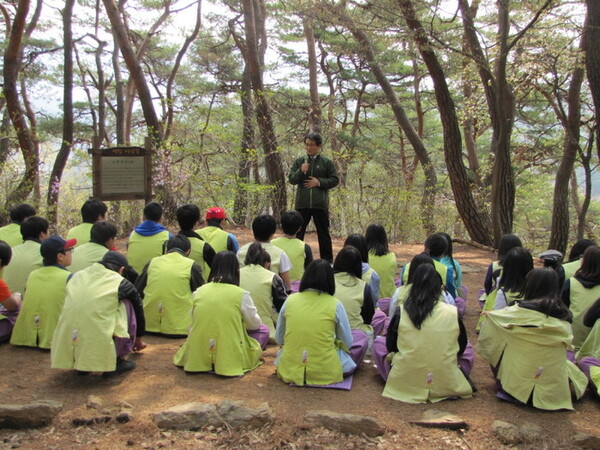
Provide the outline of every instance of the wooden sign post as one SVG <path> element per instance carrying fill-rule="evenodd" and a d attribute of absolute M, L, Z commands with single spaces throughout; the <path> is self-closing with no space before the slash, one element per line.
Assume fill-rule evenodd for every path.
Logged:
<path fill-rule="evenodd" d="M 151 140 L 146 138 L 146 147 L 123 147 L 101 148 L 96 143 L 96 138 L 94 148 L 89 151 L 92 155 L 93 189 L 93 196 L 102 200 L 128 200 L 143 199 L 149 202 L 152 198 L 152 162 L 151 157 L 152 153 Z"/>

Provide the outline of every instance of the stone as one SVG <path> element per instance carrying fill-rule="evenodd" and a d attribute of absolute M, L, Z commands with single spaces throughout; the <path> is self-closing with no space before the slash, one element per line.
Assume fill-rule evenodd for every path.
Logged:
<path fill-rule="evenodd" d="M 88 426 L 107 423 L 111 421 L 112 417 L 107 415 L 96 415 L 98 416 L 82 417 L 73 418 L 72 422 L 73 426 L 79 427 L 80 426 Z"/>
<path fill-rule="evenodd" d="M 0 404 L 0 428 L 35 428 L 45 426 L 49 424 L 63 408 L 63 404 L 59 402 L 50 400 L 41 400 L 26 404 Z"/>
<path fill-rule="evenodd" d="M 95 395 L 89 395 L 86 402 L 86 407 L 87 407 L 91 409 L 98 409 L 102 408 L 103 404 L 103 400 L 99 397 Z"/>
<path fill-rule="evenodd" d="M 468 429 L 468 424 L 463 419 L 458 416 L 448 412 L 431 409 L 427 409 L 422 415 L 420 419 L 413 421 L 409 421 L 409 423 L 421 426 L 428 427 L 450 429 L 456 430 L 459 429 Z"/>
<path fill-rule="evenodd" d="M 545 437 L 543 431 L 541 427 L 535 424 L 524 422 L 519 429 L 521 435 L 521 439 L 523 443 L 533 443 L 543 441 Z"/>
<path fill-rule="evenodd" d="M 521 433 L 519 427 L 511 423 L 506 422 L 497 420 L 492 423 L 491 428 L 492 432 L 496 437 L 499 441 L 507 445 L 513 445 L 521 443 Z"/>
<path fill-rule="evenodd" d="M 261 404 L 258 409 L 251 409 L 240 402 L 222 401 L 217 406 L 217 411 L 223 421 L 232 427 L 243 426 L 260 428 L 265 425 L 273 421 L 274 417 L 273 413 L 268 403 Z"/>
<path fill-rule="evenodd" d="M 115 417 L 115 418 L 117 422 L 121 424 L 130 422 L 132 419 L 132 415 L 128 412 L 124 411 L 120 413 Z"/>
<path fill-rule="evenodd" d="M 157 426 L 162 429 L 175 429 L 196 430 L 208 425 L 218 425 L 222 422 L 218 414 L 215 405 L 197 402 L 192 402 L 173 407 L 164 411 L 153 414 L 152 419 Z"/>
<path fill-rule="evenodd" d="M 577 433 L 573 438 L 573 444 L 578 447 L 588 449 L 600 450 L 600 436 L 587 433 Z"/>
<path fill-rule="evenodd" d="M 323 410 L 313 410 L 306 413 L 305 418 L 306 422 L 332 430 L 354 435 L 364 434 L 368 436 L 382 436 L 385 432 L 385 428 L 375 417 L 350 414 L 346 414 Z"/>

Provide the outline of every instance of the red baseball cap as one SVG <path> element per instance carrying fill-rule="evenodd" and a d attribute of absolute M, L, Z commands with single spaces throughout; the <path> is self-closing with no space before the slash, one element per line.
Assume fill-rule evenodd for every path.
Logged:
<path fill-rule="evenodd" d="M 215 219 L 225 219 L 226 215 L 225 210 L 219 207 L 211 207 L 206 211 L 206 215 L 205 216 L 206 220 Z"/>

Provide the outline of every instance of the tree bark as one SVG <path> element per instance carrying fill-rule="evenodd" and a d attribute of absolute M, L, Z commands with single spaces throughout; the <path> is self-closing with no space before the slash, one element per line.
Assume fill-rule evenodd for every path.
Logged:
<path fill-rule="evenodd" d="M 148 132 L 148 136 L 152 139 L 154 147 L 157 149 L 161 147 L 162 128 L 157 116 L 152 100 L 152 96 L 148 87 L 142 67 L 128 37 L 127 32 L 116 4 L 111 0 L 103 0 L 104 4 L 120 49 L 131 76 L 139 97 Z"/>
<path fill-rule="evenodd" d="M 589 87 L 592 95 L 595 112 L 596 146 L 598 152 L 600 155 L 600 52 L 598 52 L 598 42 L 600 42 L 600 2 L 597 0 L 586 0 L 587 8 L 588 25 L 587 26 L 588 38 L 586 46 L 586 70 Z"/>
<path fill-rule="evenodd" d="M 74 131 L 73 100 L 73 48 L 72 19 L 75 0 L 66 0 L 64 9 L 62 10 L 63 22 L 64 55 L 63 80 L 63 119 L 62 142 L 54 163 L 50 176 L 47 195 L 47 218 L 50 223 L 55 224 L 58 216 L 57 207 L 59 196 L 62 177 L 72 147 Z"/>
<path fill-rule="evenodd" d="M 269 184 L 274 187 L 272 198 L 273 213 L 278 221 L 281 214 L 287 207 L 286 190 L 286 179 L 277 145 L 271 111 L 263 83 L 262 74 L 263 68 L 259 51 L 259 45 L 257 37 L 257 31 L 265 28 L 257 25 L 265 18 L 259 16 L 261 12 L 258 2 L 251 0 L 242 0 L 247 51 L 247 61 L 255 99 L 257 123 L 260 131 L 265 160 L 266 171 Z"/>
<path fill-rule="evenodd" d="M 409 27 L 414 32 L 414 38 L 421 56 L 427 67 L 434 84 L 434 90 L 443 127 L 445 160 L 448 170 L 457 209 L 469 234 L 473 240 L 485 245 L 491 245 L 490 226 L 487 216 L 479 210 L 472 195 L 467 174 L 462 157 L 462 140 L 456 110 L 446 79 L 444 72 L 435 54 L 424 29 L 416 16 L 412 2 L 408 0 L 398 0 L 398 4 Z"/>
<path fill-rule="evenodd" d="M 21 65 L 20 59 L 22 42 L 25 30 L 26 20 L 30 4 L 30 0 L 19 0 L 16 13 L 12 23 L 10 37 L 4 55 L 4 65 L 3 70 L 4 80 L 3 91 L 6 102 L 6 107 L 15 131 L 23 156 L 25 164 L 25 171 L 21 180 L 17 186 L 8 196 L 6 200 L 6 210 L 14 203 L 24 202 L 33 189 L 39 173 L 39 157 L 36 151 L 33 135 L 29 128 L 19 100 L 17 85 L 19 72 Z"/>
<path fill-rule="evenodd" d="M 311 103 L 308 116 L 309 122 L 309 127 L 311 132 L 321 133 L 322 117 L 318 87 L 317 59 L 315 45 L 315 41 L 312 17 L 307 15 L 303 17 L 303 29 L 307 45 L 309 78 L 309 88 Z"/>

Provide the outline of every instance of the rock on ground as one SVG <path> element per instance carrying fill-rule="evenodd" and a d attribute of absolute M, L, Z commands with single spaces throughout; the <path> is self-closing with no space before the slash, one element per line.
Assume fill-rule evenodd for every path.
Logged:
<path fill-rule="evenodd" d="M 520 426 L 520 427 L 511 423 L 497 420 L 493 422 L 491 429 L 498 440 L 507 445 L 514 445 L 524 443 L 534 443 L 544 440 L 543 430 L 538 426 L 527 422 Z"/>
<path fill-rule="evenodd" d="M 385 434 L 385 428 L 375 417 L 350 414 L 343 414 L 330 411 L 319 410 L 315 411 L 308 411 L 305 417 L 306 421 L 314 425 L 323 427 L 332 430 L 339 431 L 350 434 L 364 434 L 368 436 L 379 436 Z"/>
<path fill-rule="evenodd" d="M 63 408 L 63 404 L 52 400 L 42 400 L 26 404 L 0 404 L 0 428 L 35 428 L 48 425 Z"/>
<path fill-rule="evenodd" d="M 429 409 L 423 412 L 421 419 L 413 421 L 409 421 L 409 423 L 427 427 L 452 429 L 468 429 L 468 424 L 463 419 L 458 416 L 448 412 L 433 409 Z"/>

